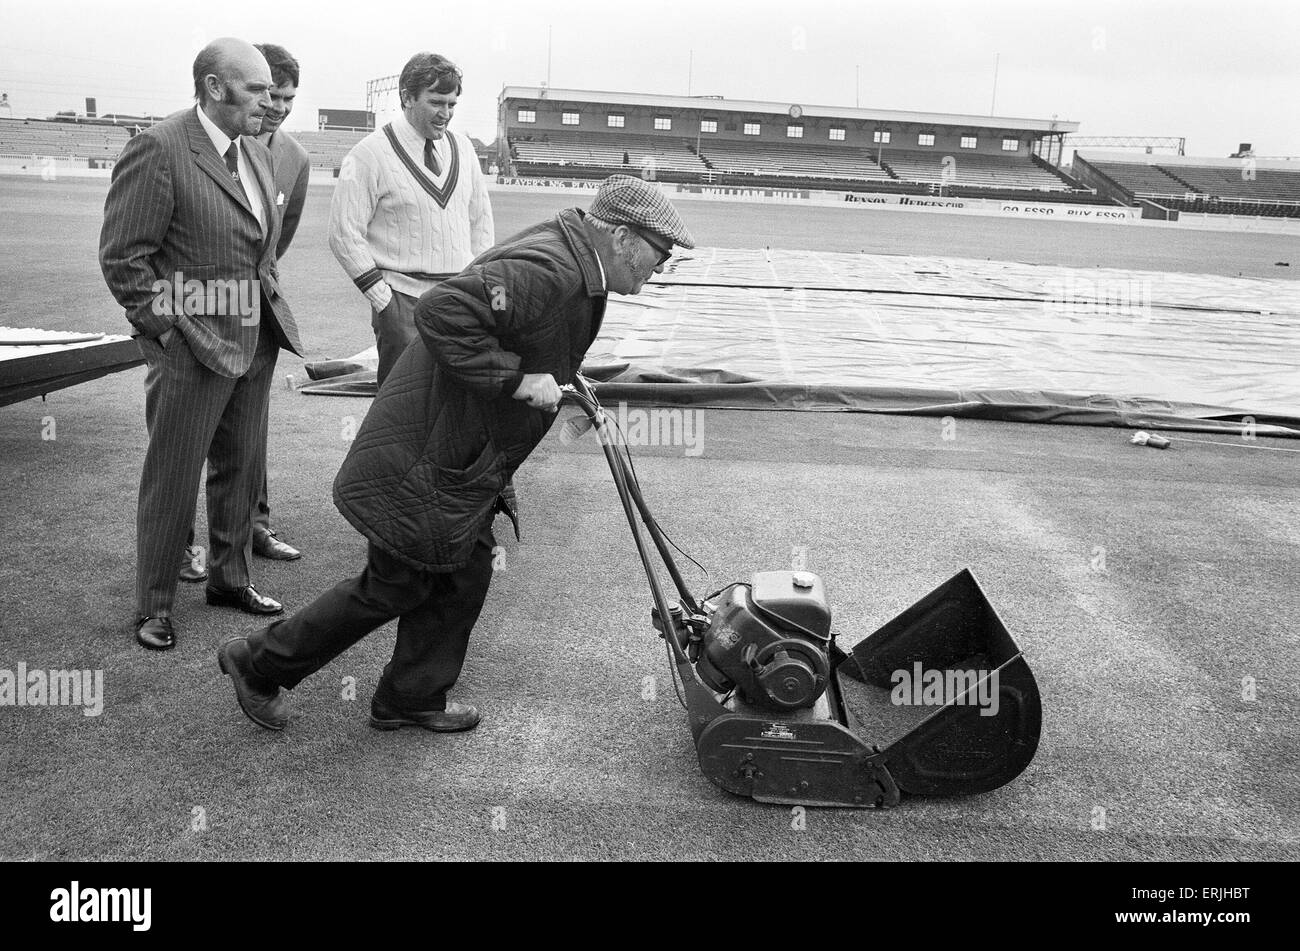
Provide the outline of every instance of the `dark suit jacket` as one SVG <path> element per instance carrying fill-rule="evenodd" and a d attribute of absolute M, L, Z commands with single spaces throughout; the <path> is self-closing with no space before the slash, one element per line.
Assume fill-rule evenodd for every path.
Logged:
<path fill-rule="evenodd" d="M 286 132 L 279 130 L 272 135 L 268 147 L 271 155 L 277 192 L 276 202 L 282 194 L 285 202 L 279 209 L 282 213 L 281 230 L 276 249 L 277 259 L 281 258 L 288 249 L 296 232 L 307 194 L 310 174 L 310 158 L 305 149 Z"/>
<path fill-rule="evenodd" d="M 136 331 L 153 339 L 174 328 L 185 340 L 199 362 L 219 375 L 234 378 L 246 373 L 257 347 L 260 321 L 267 321 L 280 346 L 301 356 L 301 345 L 291 309 L 280 293 L 275 250 L 281 227 L 269 150 L 248 136 L 240 141 L 260 189 L 268 228 L 264 235 L 241 185 L 234 180 L 199 120 L 194 107 L 175 114 L 130 139 L 115 165 L 107 199 L 100 243 L 100 264 L 108 285 Z M 258 319 L 230 307 L 231 295 L 258 304 Z M 174 285 L 199 280 L 209 295 L 174 294 Z"/>

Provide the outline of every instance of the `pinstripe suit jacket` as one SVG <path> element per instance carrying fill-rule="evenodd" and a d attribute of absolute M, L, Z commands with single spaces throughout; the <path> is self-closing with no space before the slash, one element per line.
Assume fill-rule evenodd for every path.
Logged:
<path fill-rule="evenodd" d="M 173 115 L 130 139 L 116 163 L 107 199 L 100 243 L 100 263 L 107 283 L 134 328 L 143 336 L 154 338 L 173 328 L 182 335 L 199 362 L 219 375 L 236 378 L 246 373 L 256 351 L 260 320 L 267 320 L 280 346 L 301 356 L 301 345 L 291 309 L 280 293 L 275 253 L 280 227 L 270 152 L 249 136 L 240 141 L 261 192 L 268 230 L 264 235 L 241 185 L 234 180 L 192 108 Z"/>

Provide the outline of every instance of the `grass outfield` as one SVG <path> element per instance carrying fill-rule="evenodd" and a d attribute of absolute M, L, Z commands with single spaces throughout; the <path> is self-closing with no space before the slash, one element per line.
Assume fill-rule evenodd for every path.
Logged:
<path fill-rule="evenodd" d="M 1165 453 L 1129 445 L 1124 431 L 960 420 L 952 441 L 936 419 L 835 414 L 708 411 L 703 456 L 660 447 L 635 453 L 649 501 L 674 538 L 710 569 L 713 585 L 786 564 L 797 546 L 826 581 L 840 636 L 853 643 L 962 567 L 972 567 L 1028 658 L 1043 691 L 1044 734 L 1036 759 L 1021 777 L 992 794 L 953 800 L 910 799 L 891 813 L 810 810 L 805 830 L 792 829 L 789 810 L 731 797 L 703 779 L 648 616 L 648 595 L 599 450 L 591 438 L 565 446 L 554 431 L 519 473 L 525 543 L 497 528 L 505 552 L 456 695 L 482 706 L 485 722 L 470 735 L 378 734 L 364 724 L 370 693 L 392 645 L 392 627 L 373 635 L 293 691 L 295 718 L 284 735 L 262 732 L 239 713 L 213 654 L 220 638 L 257 627 L 240 613 L 203 606 L 201 587 L 181 586 L 177 609 L 179 647 L 163 656 L 139 650 L 129 632 L 134 576 L 134 503 L 144 448 L 142 368 L 1 409 L 0 667 L 103 669 L 106 701 L 97 718 L 69 708 L 0 708 L 0 859 L 631 858 L 1049 859 L 1295 859 L 1300 856 L 1297 720 L 1300 492 L 1294 441 L 1260 439 L 1255 448 L 1190 434 Z M 701 244 L 880 250 L 1082 264 L 1278 277 L 1282 238 L 840 210 L 682 202 Z M 0 180 L 4 277 L 0 324 L 125 332 L 94 261 L 104 184 Z M 307 397 L 274 387 L 270 495 L 275 524 L 306 556 L 296 564 L 254 564 L 256 583 L 294 609 L 363 565 L 364 543 L 331 507 L 329 485 L 368 400 Z M 283 273 L 312 359 L 350 354 L 372 342 L 363 304 L 324 246 L 327 191 L 316 187 Z M 562 196 L 500 195 L 497 231 L 507 234 L 563 206 Z"/>
<path fill-rule="evenodd" d="M 1199 231 L 1109 224 L 1087 224 L 855 207 L 805 206 L 681 199 L 676 205 L 701 246 L 744 248 L 762 247 L 974 258 L 1089 268 L 1102 267 L 1268 278 L 1300 278 L 1300 236 Z M 514 215 L 522 212 L 521 222 L 542 218 L 573 202 L 572 196 L 510 193 L 494 199 L 503 227 L 513 227 Z"/>

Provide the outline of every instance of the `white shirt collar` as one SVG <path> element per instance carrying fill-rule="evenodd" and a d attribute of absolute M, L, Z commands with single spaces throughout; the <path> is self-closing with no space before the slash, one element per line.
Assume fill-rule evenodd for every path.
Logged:
<path fill-rule="evenodd" d="M 223 159 L 232 142 L 236 145 L 240 184 L 251 208 L 265 234 L 267 228 L 266 209 L 246 151 L 238 141 L 238 137 L 232 140 L 205 114 L 201 107 L 196 107 L 198 117 L 219 155 Z"/>
<path fill-rule="evenodd" d="M 597 259 L 600 273 L 602 290 L 607 291 L 607 283 L 606 274 L 599 251 L 593 247 L 593 250 Z"/>
<path fill-rule="evenodd" d="M 398 117 L 400 121 L 395 124 L 402 134 L 412 142 L 417 144 L 422 151 L 426 137 L 415 128 L 406 117 L 404 113 L 400 113 Z M 450 129 L 445 129 L 442 137 L 433 140 L 435 149 L 441 149 L 451 133 Z"/>
<path fill-rule="evenodd" d="M 225 154 L 233 140 L 224 133 L 206 114 L 200 105 L 195 107 L 200 121 L 217 151 L 218 155 L 224 159 Z"/>
<path fill-rule="evenodd" d="M 407 138 L 423 143 L 424 137 L 414 127 L 407 118 L 404 113 L 399 113 L 398 120 L 395 124 L 399 131 Z"/>

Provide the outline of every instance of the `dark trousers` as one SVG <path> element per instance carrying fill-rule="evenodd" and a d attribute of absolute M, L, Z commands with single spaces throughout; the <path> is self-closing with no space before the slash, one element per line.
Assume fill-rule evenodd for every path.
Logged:
<path fill-rule="evenodd" d="M 410 343 L 419 337 L 415 327 L 414 316 L 418 298 L 393 291 L 390 303 L 383 311 L 372 312 L 372 327 L 375 334 L 378 353 L 377 382 L 382 385 L 393 365 Z"/>
<path fill-rule="evenodd" d="M 253 517 L 254 523 L 253 527 L 254 537 L 272 534 L 269 516 L 269 504 L 267 498 L 267 476 L 264 468 L 262 481 L 258 497 L 253 510 Z"/>
<path fill-rule="evenodd" d="M 264 466 L 260 490 L 252 512 L 253 518 L 252 536 L 254 540 L 261 536 L 275 534 L 270 527 L 269 512 L 269 504 L 267 500 L 267 475 Z M 194 545 L 195 533 L 192 524 L 187 534 L 186 549 Z M 183 557 L 182 561 L 189 562 L 188 558 Z"/>
<path fill-rule="evenodd" d="M 447 693 L 460 676 L 471 631 L 480 614 L 492 577 L 494 539 L 490 521 L 483 524 L 468 564 L 453 573 L 418 571 L 370 544 L 367 564 L 360 575 L 336 585 L 293 616 L 249 637 L 253 670 L 290 689 L 392 618 L 399 618 L 394 652 L 377 686 L 375 697 L 408 711 L 445 710 Z"/>
<path fill-rule="evenodd" d="M 270 506 L 266 501 L 266 473 L 262 473 L 261 478 L 261 490 L 257 496 L 257 504 L 252 507 L 252 527 L 253 535 L 268 535 L 273 533 L 270 529 Z"/>
<path fill-rule="evenodd" d="M 274 332 L 263 322 L 253 362 L 243 376 L 232 379 L 217 374 L 198 362 L 182 335 L 176 331 L 165 348 L 155 340 L 137 338 L 147 365 L 145 384 L 146 424 L 150 436 L 142 473 L 137 515 L 137 611 L 140 616 L 170 616 L 178 583 L 177 570 L 188 533 L 193 531 L 199 477 L 206 458 L 210 584 L 230 590 L 248 585 L 252 510 L 264 479 L 269 391 L 279 350 Z"/>

